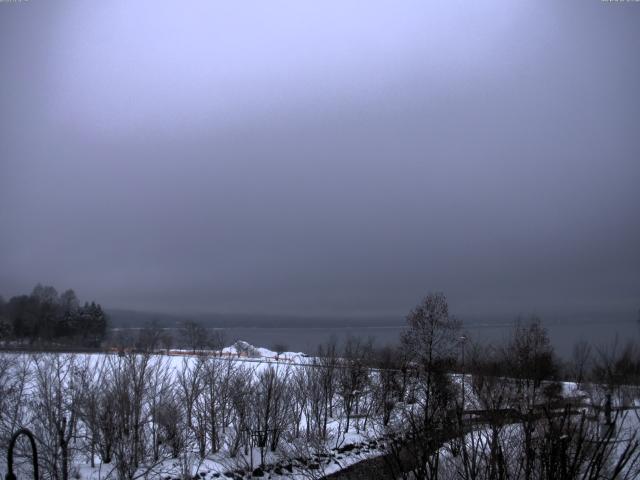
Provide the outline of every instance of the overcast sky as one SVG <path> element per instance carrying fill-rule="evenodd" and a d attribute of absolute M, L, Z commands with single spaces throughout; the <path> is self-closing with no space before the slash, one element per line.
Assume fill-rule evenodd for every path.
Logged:
<path fill-rule="evenodd" d="M 480 313 L 594 309 L 636 311 L 640 306 L 640 3 L 608 3 L 597 0 L 554 1 L 296 0 L 279 1 L 147 0 L 70 1 L 32 0 L 0 5 L 0 292 L 5 298 L 28 291 L 38 282 L 74 289 L 82 299 L 96 299 L 106 306 L 176 312 L 351 314 L 403 314 L 429 291 L 445 291 L 454 311 Z"/>

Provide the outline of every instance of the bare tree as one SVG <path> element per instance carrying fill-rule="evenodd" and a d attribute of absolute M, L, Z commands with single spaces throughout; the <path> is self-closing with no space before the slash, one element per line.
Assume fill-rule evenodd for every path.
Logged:
<path fill-rule="evenodd" d="M 121 480 L 133 480 L 139 472 L 145 457 L 146 445 L 144 431 L 144 427 L 148 419 L 148 411 L 147 406 L 149 378 L 153 359 L 149 353 L 139 354 L 130 353 L 122 356 L 109 358 L 110 378 L 109 407 L 110 411 L 105 421 L 112 422 L 115 427 L 113 449 L 113 453 L 116 463 L 115 467 Z M 150 469 L 149 465 L 145 465 L 143 469 Z"/>
<path fill-rule="evenodd" d="M 108 407 L 107 402 L 103 402 L 104 393 L 102 388 L 108 381 L 106 362 L 106 357 L 92 362 L 91 357 L 85 357 L 82 368 L 86 373 L 83 377 L 80 392 L 78 415 L 80 422 L 79 427 L 83 433 L 85 446 L 84 450 L 89 459 L 91 467 L 95 467 L 95 461 L 96 453 L 100 453 L 102 462 L 107 463 L 111 462 L 111 448 L 112 442 L 107 438 L 101 438 L 106 434 L 102 427 L 109 428 L 102 421 Z M 100 444 L 105 448 L 99 448 Z"/>
<path fill-rule="evenodd" d="M 306 440 L 315 439 L 327 440 L 327 420 L 329 413 L 329 403 L 327 396 L 332 389 L 327 388 L 327 383 L 332 380 L 332 370 L 328 370 L 319 360 L 315 359 L 307 368 L 300 370 L 296 378 L 296 387 L 297 393 L 295 397 L 300 406 L 304 411 L 304 416 L 306 424 L 305 433 Z"/>
<path fill-rule="evenodd" d="M 166 359 L 162 357 L 155 357 L 154 361 L 151 365 L 149 369 L 147 388 L 147 400 L 149 420 L 148 423 L 147 433 L 152 454 L 152 462 L 159 462 L 163 456 L 160 448 L 163 442 L 163 432 L 161 431 L 162 423 L 157 421 L 165 413 L 169 410 L 168 405 L 171 404 L 175 396 L 175 388 L 174 388 L 176 372 L 170 368 Z M 171 453 L 176 453 L 174 448 Z"/>
<path fill-rule="evenodd" d="M 468 386 L 471 394 L 466 397 L 471 406 L 471 414 L 482 412 L 484 423 L 469 422 L 462 409 L 457 409 L 457 436 L 449 444 L 452 452 L 456 458 L 456 475 L 463 479 L 503 478 L 503 474 L 506 470 L 505 463 L 505 452 L 513 438 L 505 438 L 505 429 L 512 420 L 509 419 L 508 412 L 514 389 L 513 381 L 506 377 L 507 367 L 502 349 L 471 343 L 467 357 L 467 367 L 472 374 Z"/>
<path fill-rule="evenodd" d="M 152 321 L 139 330 L 137 339 L 135 344 L 135 348 L 143 352 L 153 352 L 171 342 L 171 336 L 168 331 L 161 327 L 157 321 Z"/>
<path fill-rule="evenodd" d="M 570 370 L 572 376 L 578 385 L 582 385 L 586 378 L 586 376 L 591 369 L 592 355 L 592 348 L 590 344 L 585 341 L 580 341 L 573 346 L 572 356 Z"/>
<path fill-rule="evenodd" d="M 186 427 L 198 444 L 199 449 L 203 456 L 205 452 L 206 432 L 196 424 L 195 419 L 197 402 L 202 392 L 203 388 L 201 380 L 204 364 L 200 358 L 194 359 L 186 357 L 182 360 L 182 365 L 178 373 L 178 387 L 181 401 L 185 410 L 185 421 Z"/>
<path fill-rule="evenodd" d="M 209 441 L 211 452 L 215 453 L 221 448 L 222 440 L 231 422 L 232 399 L 235 375 L 239 374 L 237 364 L 231 358 L 221 359 L 208 357 L 206 361 L 202 375 L 203 382 L 202 401 L 198 406 L 202 410 L 201 417 L 205 423 L 205 428 Z"/>
<path fill-rule="evenodd" d="M 365 362 L 371 355 L 372 347 L 371 342 L 365 343 L 354 337 L 350 337 L 346 341 L 342 358 L 340 362 L 338 386 L 338 390 L 342 401 L 342 409 L 345 416 L 345 420 L 344 433 L 348 432 L 351 418 L 353 413 L 358 413 L 358 407 L 368 385 L 369 377 L 369 369 Z"/>
<path fill-rule="evenodd" d="M 376 411 L 381 417 L 383 428 L 388 425 L 396 403 L 402 399 L 402 391 L 401 382 L 402 368 L 401 359 L 397 349 L 389 346 L 377 350 L 374 362 L 376 369 L 372 376 L 372 385 L 375 402 Z"/>
<path fill-rule="evenodd" d="M 334 413 L 334 399 L 336 390 L 338 361 L 337 344 L 335 337 L 332 337 L 326 344 L 318 346 L 318 351 L 316 365 L 319 375 L 317 380 L 321 389 L 321 396 L 318 398 L 324 403 L 318 406 L 317 414 L 320 415 L 317 424 L 320 429 L 320 438 L 327 439 L 327 429 L 329 418 L 333 417 Z"/>
<path fill-rule="evenodd" d="M 243 366 L 239 368 L 236 373 L 232 378 L 231 398 L 233 435 L 230 440 L 229 453 L 232 458 L 236 456 L 241 446 L 243 445 L 247 451 L 249 444 L 249 432 L 252 413 L 252 397 L 255 386 L 254 373 L 252 369 Z"/>
<path fill-rule="evenodd" d="M 510 366 L 508 374 L 516 381 L 517 392 L 516 397 L 512 400 L 517 407 L 524 411 L 528 411 L 543 400 L 544 393 L 541 389 L 543 382 L 554 377 L 558 370 L 558 366 L 556 362 L 554 352 L 549 339 L 547 330 L 541 325 L 541 321 L 537 317 L 533 317 L 526 322 L 518 321 L 513 330 L 511 338 L 505 349 L 505 363 Z"/>
<path fill-rule="evenodd" d="M 411 311 L 407 317 L 407 328 L 402 337 L 402 345 L 408 354 L 417 373 L 413 381 L 415 389 L 415 404 L 403 410 L 401 420 L 388 428 L 390 456 L 397 464 L 393 467 L 397 470 L 407 452 L 413 458 L 412 473 L 416 478 L 429 479 L 438 477 L 440 465 L 439 447 L 446 433 L 451 427 L 451 418 L 449 411 L 454 404 L 455 394 L 448 371 L 455 362 L 460 322 L 449 315 L 446 297 L 440 293 L 426 295 L 422 302 Z"/>
<path fill-rule="evenodd" d="M 180 333 L 181 339 L 185 347 L 193 351 L 202 350 L 208 348 L 211 344 L 211 339 L 208 330 L 198 322 L 191 320 L 186 320 L 181 324 Z M 222 339 L 218 335 L 222 335 L 220 331 L 214 331 L 217 333 L 216 340 L 217 342 L 221 343 Z"/>
<path fill-rule="evenodd" d="M 73 355 L 59 354 L 45 354 L 34 356 L 36 394 L 32 398 L 32 407 L 34 414 L 32 424 L 40 440 L 41 447 L 41 460 L 45 471 L 54 479 L 68 480 L 70 471 L 71 441 L 75 437 L 81 398 L 81 388 L 83 384 L 83 374 L 80 370 L 80 366 Z"/>
<path fill-rule="evenodd" d="M 169 449 L 169 454 L 172 459 L 178 459 L 185 449 L 186 438 L 184 426 L 184 410 L 181 406 L 179 395 L 174 388 L 171 388 L 157 405 L 153 412 L 153 421 L 157 426 L 158 431 L 157 448 L 164 446 Z M 154 452 L 154 457 L 157 462 L 160 458 L 160 452 Z"/>
<path fill-rule="evenodd" d="M 254 432 L 258 432 L 258 443 L 261 448 L 268 448 L 272 451 L 276 450 L 280 437 L 291 421 L 290 408 L 291 401 L 289 393 L 289 385 L 290 367 L 274 366 L 270 364 L 258 373 L 254 393 L 253 408 L 253 421 L 251 427 Z"/>
<path fill-rule="evenodd" d="M 3 448 L 7 447 L 10 438 L 14 431 L 27 423 L 29 408 L 27 401 L 28 389 L 32 374 L 32 360 L 30 355 L 17 355 L 0 353 L 0 441 Z"/>

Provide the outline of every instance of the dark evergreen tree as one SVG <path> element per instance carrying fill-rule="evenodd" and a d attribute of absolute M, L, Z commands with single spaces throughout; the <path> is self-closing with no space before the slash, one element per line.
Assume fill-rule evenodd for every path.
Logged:
<path fill-rule="evenodd" d="M 7 308 L 7 303 L 1 295 L 0 297 L 0 340 L 6 340 L 12 337 L 13 330 L 13 326 L 9 318 Z"/>
<path fill-rule="evenodd" d="M 54 340 L 79 341 L 88 346 L 99 346 L 106 334 L 107 318 L 100 305 L 94 302 L 86 303 L 81 308 L 74 290 L 66 290 L 60 297 L 55 288 L 38 284 L 29 295 L 12 297 L 8 303 L 2 302 L 0 306 L 0 340 L 12 336 L 18 339 L 26 339 L 32 343 L 37 340 L 49 341 Z M 8 328 L 2 328 L 5 323 Z"/>

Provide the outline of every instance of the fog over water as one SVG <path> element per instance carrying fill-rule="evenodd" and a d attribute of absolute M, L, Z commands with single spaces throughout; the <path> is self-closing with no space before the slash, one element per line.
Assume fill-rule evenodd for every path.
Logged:
<path fill-rule="evenodd" d="M 309 324 L 303 327 L 227 327 L 216 329 L 223 332 L 224 345 L 231 345 L 239 340 L 245 341 L 255 346 L 277 350 L 276 345 L 282 346 L 288 351 L 302 352 L 312 355 L 318 351 L 318 347 L 334 341 L 340 346 L 350 337 L 357 337 L 378 347 L 390 346 L 395 347 L 399 346 L 404 327 L 400 325 L 391 326 L 349 326 L 341 327 Z M 551 342 L 558 357 L 565 360 L 570 359 L 574 348 L 579 342 L 587 342 L 593 346 L 595 352 L 616 349 L 621 350 L 631 341 L 640 342 L 640 322 L 606 318 L 601 321 L 555 322 L 545 322 Z M 512 322 L 472 323 L 465 325 L 462 331 L 471 343 L 500 345 L 509 340 L 516 322 Z M 135 338 L 138 330 L 133 328 L 130 332 L 131 338 Z M 171 329 L 172 333 L 179 338 L 179 332 Z M 179 342 L 175 347 L 180 347 Z"/>
<path fill-rule="evenodd" d="M 222 332 L 223 343 L 228 346 L 240 339 L 253 345 L 276 350 L 275 346 L 280 345 L 291 351 L 300 351 L 313 355 L 320 346 L 334 341 L 340 346 L 350 337 L 357 337 L 365 341 L 371 341 L 374 346 L 400 346 L 400 340 L 405 328 L 405 320 L 400 317 L 371 317 L 349 318 L 293 317 L 236 315 L 232 316 L 198 316 L 189 318 L 209 327 L 211 332 Z M 571 358 L 574 347 L 581 342 L 589 342 L 596 352 L 601 351 L 621 350 L 630 342 L 640 342 L 640 315 L 634 317 L 624 314 L 595 313 L 590 315 L 558 315 L 541 318 L 542 325 L 548 330 L 550 340 L 559 358 L 566 360 Z M 461 335 L 465 334 L 469 345 L 476 343 L 499 345 L 504 344 L 510 339 L 518 322 L 524 323 L 533 317 L 529 316 L 512 317 L 500 316 L 458 318 L 462 323 Z M 138 337 L 138 328 L 147 326 L 155 322 L 159 327 L 166 328 L 173 338 L 175 348 L 181 347 L 182 335 L 177 317 L 164 315 L 115 311 L 111 313 L 115 329 L 114 335 L 123 327 L 131 340 Z M 133 329 L 127 325 L 139 325 Z"/>
<path fill-rule="evenodd" d="M 633 323 L 640 307 L 640 10 L 637 4 L 585 0 L 516 2 L 341 1 L 209 2 L 34 0 L 0 4 L 0 292 L 5 298 L 30 291 L 37 282 L 75 289 L 79 297 L 117 308 L 189 314 L 206 312 L 335 316 L 386 315 L 402 318 L 428 291 L 445 291 L 455 313 L 514 317 L 536 313 L 545 318 L 578 313 L 626 316 Z M 576 337 L 576 328 L 558 331 L 564 342 Z M 286 342 L 303 346 L 306 339 Z"/>

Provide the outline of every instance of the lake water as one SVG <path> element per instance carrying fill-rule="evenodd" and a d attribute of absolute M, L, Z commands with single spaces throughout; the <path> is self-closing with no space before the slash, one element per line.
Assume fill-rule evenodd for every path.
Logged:
<path fill-rule="evenodd" d="M 398 344 L 403 327 L 398 326 L 384 327 L 376 326 L 374 327 L 305 327 L 271 328 L 249 327 L 224 329 L 226 343 L 231 343 L 236 340 L 244 340 L 254 345 L 270 348 L 277 344 L 283 344 L 287 350 L 314 353 L 319 345 L 327 342 L 334 336 L 340 344 L 351 335 L 366 339 L 371 338 L 375 345 Z M 575 344 L 583 339 L 596 347 L 609 347 L 617 341 L 620 346 L 630 341 L 638 342 L 640 338 L 640 324 L 635 321 L 592 321 L 590 322 L 561 322 L 545 324 L 556 352 L 562 357 L 569 357 Z M 471 338 L 484 342 L 501 342 L 510 336 L 514 323 L 489 324 L 466 324 L 465 329 Z"/>

